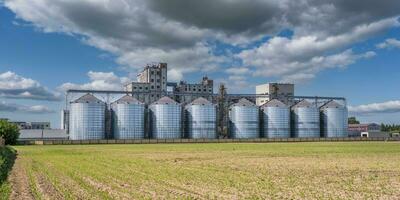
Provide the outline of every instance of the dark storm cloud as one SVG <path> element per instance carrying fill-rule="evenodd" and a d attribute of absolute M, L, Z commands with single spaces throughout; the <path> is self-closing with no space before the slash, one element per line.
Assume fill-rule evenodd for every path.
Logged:
<path fill-rule="evenodd" d="M 201 28 L 220 30 L 230 33 L 240 33 L 255 29 L 266 28 L 264 31 L 268 32 L 268 25 L 280 21 L 283 13 L 279 7 L 279 3 L 271 1 L 261 1 L 257 0 L 249 2 L 250 1 L 240 1 L 222 0 L 218 1 L 214 0 L 204 0 L 200 1 L 196 0 L 170 0 L 166 1 L 148 0 L 147 2 L 151 10 L 156 12 L 169 19 L 175 20 L 191 26 L 195 26 Z"/>
<path fill-rule="evenodd" d="M 382 33 L 398 24 L 390 21 L 395 17 L 400 15 L 400 0 L 392 0 L 254 0 L 250 1 L 236 0 L 114 0 L 104 1 L 82 0 L 5 0 L 5 6 L 16 13 L 17 17 L 31 23 L 45 32 L 59 32 L 80 35 L 86 43 L 117 55 L 117 62 L 131 69 L 137 69 L 150 62 L 164 61 L 169 63 L 170 70 L 179 78 L 184 73 L 196 72 L 205 69 L 218 69 L 222 65 L 226 66 L 235 59 L 250 64 L 257 69 L 256 74 L 270 75 L 272 73 L 261 73 L 272 69 L 265 61 L 274 62 L 272 68 L 278 66 L 290 77 L 301 72 L 301 77 L 315 77 L 315 73 L 323 69 L 333 68 L 330 63 L 339 63 L 339 66 L 344 67 L 360 58 L 368 57 L 366 52 L 357 55 L 351 52 L 351 46 Z M 252 47 L 234 55 L 214 55 L 214 40 L 240 47 Z M 287 39 L 276 35 L 286 29 L 293 31 L 293 37 Z M 263 41 L 259 48 L 251 45 L 265 36 L 270 36 L 271 40 Z M 310 70 L 310 63 L 316 64 Z M 335 62 L 338 58 L 341 62 Z M 258 62 L 247 62 L 254 60 Z"/>

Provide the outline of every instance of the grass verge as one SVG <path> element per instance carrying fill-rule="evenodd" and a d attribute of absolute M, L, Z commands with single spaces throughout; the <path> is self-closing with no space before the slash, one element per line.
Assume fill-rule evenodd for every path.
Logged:
<path fill-rule="evenodd" d="M 0 200 L 7 199 L 8 199 L 11 192 L 11 187 L 7 180 L 8 175 L 14 163 L 16 156 L 16 151 L 13 149 L 9 147 L 0 147 Z"/>

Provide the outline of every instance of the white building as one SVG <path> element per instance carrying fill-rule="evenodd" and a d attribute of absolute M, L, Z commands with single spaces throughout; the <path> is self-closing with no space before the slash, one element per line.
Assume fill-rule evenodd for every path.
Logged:
<path fill-rule="evenodd" d="M 272 99 L 277 99 L 287 104 L 289 103 L 289 97 L 294 96 L 294 84 L 284 83 L 267 83 L 269 84 L 265 84 L 256 86 L 256 94 L 261 95 L 269 95 L 269 97 L 263 98 L 257 98 L 256 103 L 259 107 L 260 106 Z"/>

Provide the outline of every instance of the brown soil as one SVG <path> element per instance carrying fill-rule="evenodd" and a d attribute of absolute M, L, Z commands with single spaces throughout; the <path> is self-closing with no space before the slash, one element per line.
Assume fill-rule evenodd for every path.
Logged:
<path fill-rule="evenodd" d="M 23 166 L 23 162 L 19 156 L 17 156 L 13 167 L 9 177 L 9 181 L 11 185 L 12 189 L 12 191 L 10 197 L 11 200 L 33 200 L 34 198 L 31 192 L 28 180 L 28 177 L 25 169 Z"/>

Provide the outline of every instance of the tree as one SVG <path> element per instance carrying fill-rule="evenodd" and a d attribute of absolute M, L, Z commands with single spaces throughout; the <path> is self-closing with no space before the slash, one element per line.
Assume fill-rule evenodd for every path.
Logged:
<path fill-rule="evenodd" d="M 360 124 L 359 120 L 358 122 L 356 118 L 357 117 L 349 117 L 348 120 L 348 124 Z"/>
<path fill-rule="evenodd" d="M 8 122 L 4 120 L 0 120 L 0 136 L 5 140 L 5 144 L 8 145 L 16 144 L 17 140 L 19 136 L 20 135 L 18 126 L 14 124 Z"/>

